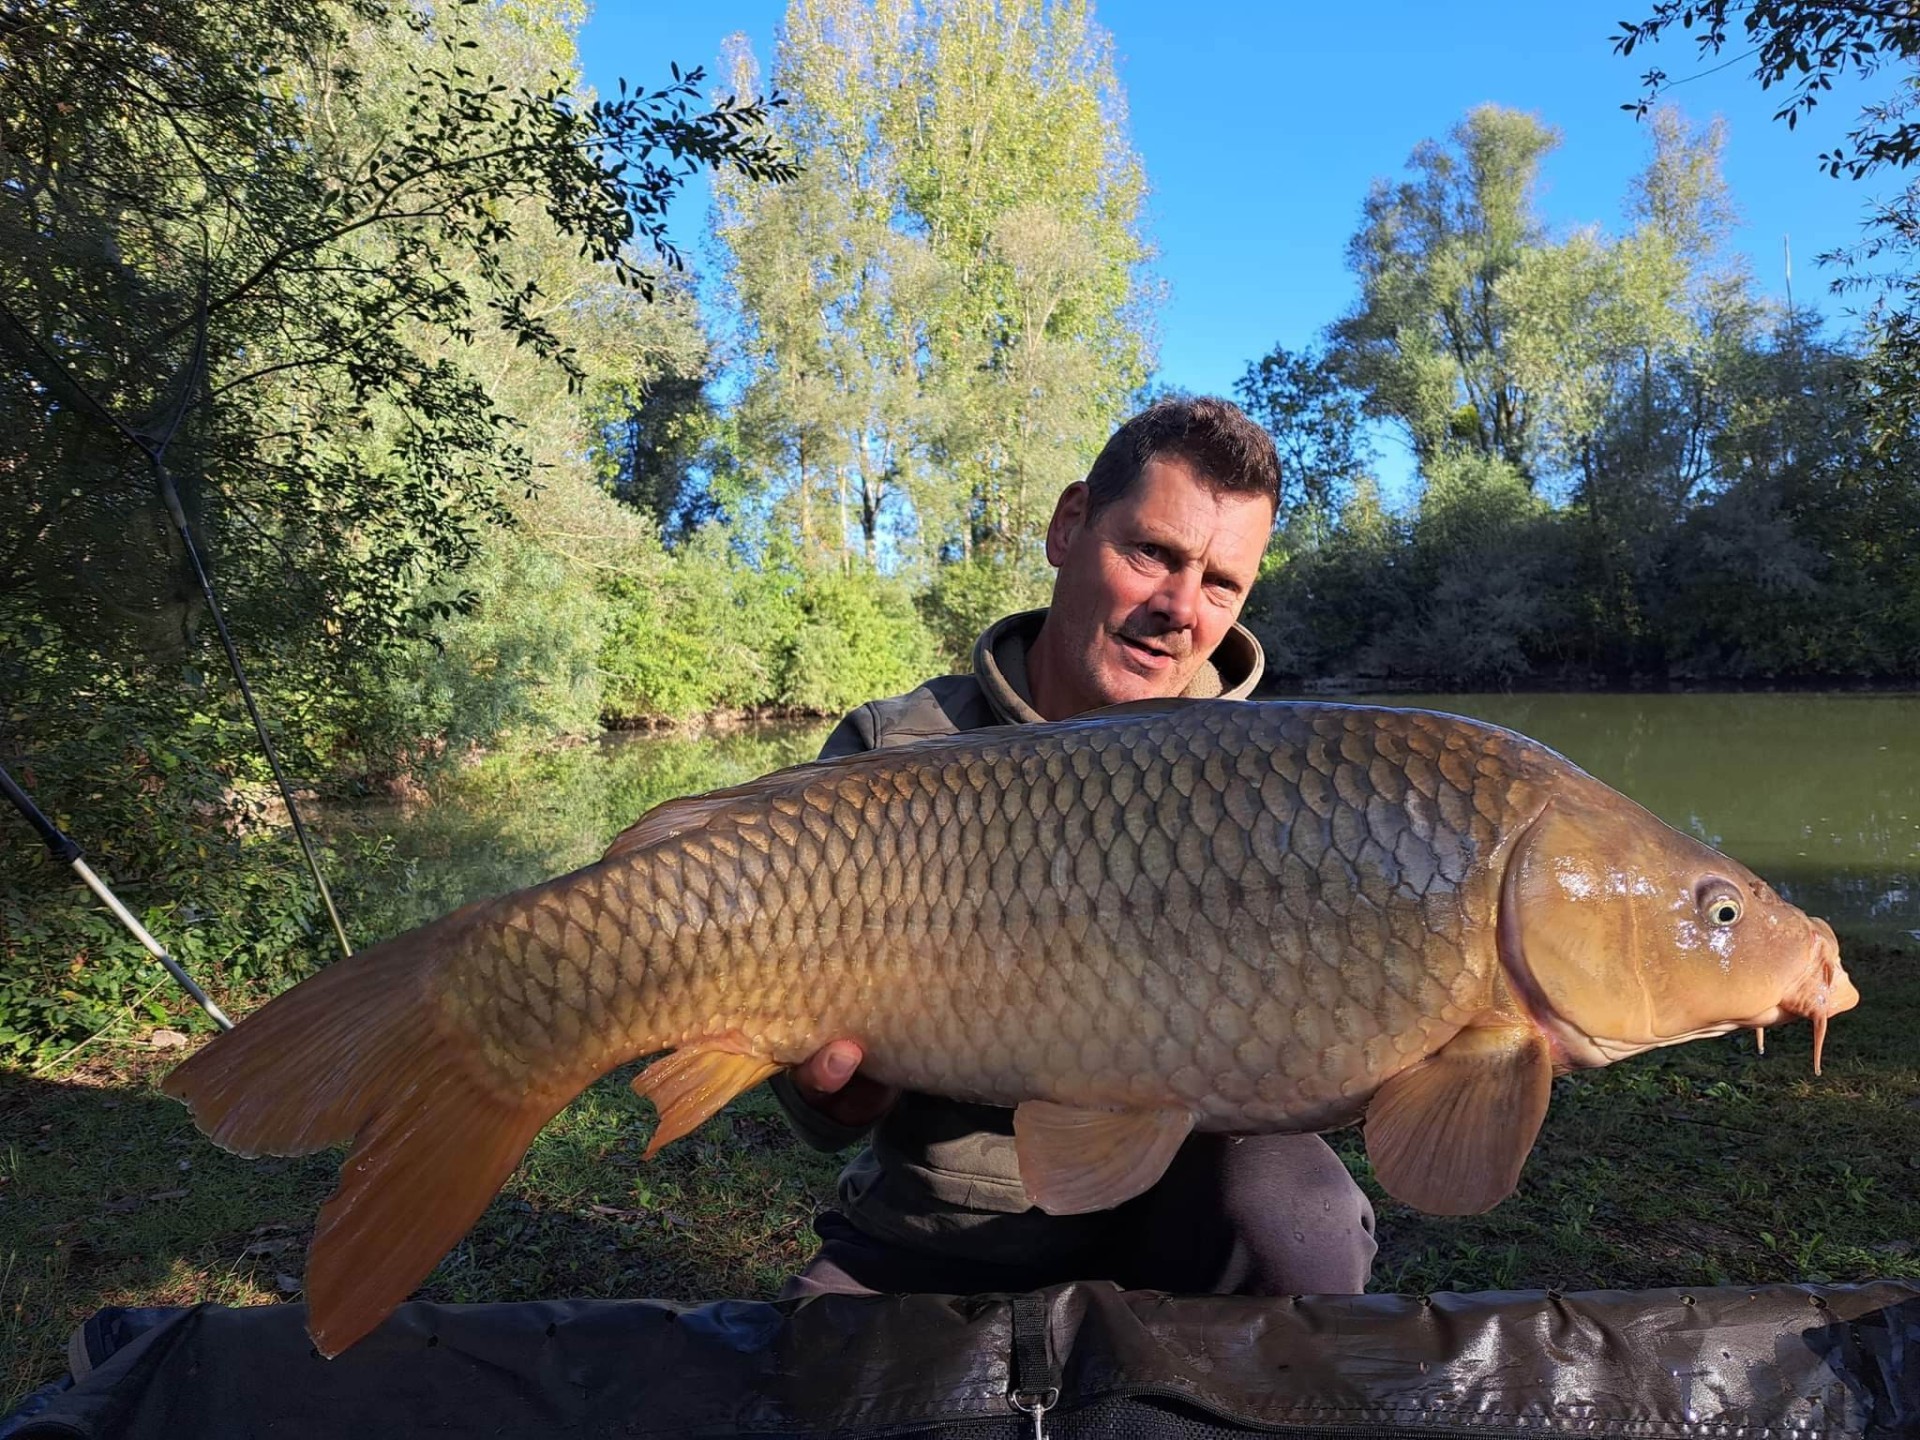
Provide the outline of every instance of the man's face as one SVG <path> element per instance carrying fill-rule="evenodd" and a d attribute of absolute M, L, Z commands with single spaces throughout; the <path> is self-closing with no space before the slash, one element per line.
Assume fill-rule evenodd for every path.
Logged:
<path fill-rule="evenodd" d="M 1085 484 L 1074 484 L 1061 496 L 1047 534 L 1047 557 L 1058 568 L 1051 606 L 1032 662 L 1035 707 L 1046 719 L 1060 719 L 1103 705 L 1180 695 L 1235 622 L 1254 580 L 1271 530 L 1274 509 L 1264 497 L 1217 492 L 1200 481 L 1182 459 L 1167 458 L 1150 461 L 1130 491 L 1089 520 Z"/>

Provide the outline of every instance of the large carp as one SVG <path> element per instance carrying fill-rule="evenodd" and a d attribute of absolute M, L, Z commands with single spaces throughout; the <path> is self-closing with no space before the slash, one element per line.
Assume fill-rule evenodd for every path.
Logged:
<path fill-rule="evenodd" d="M 1189 1131 L 1322 1131 L 1361 1120 L 1377 1178 L 1393 1197 L 1433 1212 L 1475 1213 L 1510 1193 L 1542 1121 L 1553 1075 L 1680 1041 L 1807 1015 L 1817 1027 L 1858 1002 L 1829 927 L 1786 903 L 1744 867 L 1674 829 L 1540 745 L 1501 728 L 1437 713 L 1354 706 L 1220 702 L 1130 705 L 1062 723 L 977 731 L 810 765 L 654 809 L 585 869 L 455 913 L 340 962 L 288 991 L 186 1061 L 164 1083 L 217 1143 L 248 1156 L 353 1146 L 315 1230 L 306 1282 L 314 1340 L 335 1354 L 379 1323 L 477 1219 L 543 1125 L 594 1079 L 625 1060 L 670 1049 L 633 1083 L 660 1108 L 652 1149 L 693 1129 L 735 1096 L 837 1036 L 856 1037 L 876 1080 L 1015 1110 L 1021 1179 L 1036 1204 L 1055 1214 L 1110 1207 L 1154 1184 Z"/>

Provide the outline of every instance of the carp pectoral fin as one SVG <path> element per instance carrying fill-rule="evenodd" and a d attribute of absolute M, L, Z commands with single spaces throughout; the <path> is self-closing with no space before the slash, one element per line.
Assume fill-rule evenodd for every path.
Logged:
<path fill-rule="evenodd" d="M 655 1103 L 660 1120 L 644 1154 L 649 1160 L 663 1146 L 693 1131 L 735 1098 L 777 1072 L 781 1066 L 762 1057 L 696 1044 L 676 1051 L 649 1066 L 631 1082 L 635 1093 Z"/>
<path fill-rule="evenodd" d="M 1049 1214 L 1075 1214 L 1110 1208 L 1140 1194 L 1158 1181 L 1193 1127 L 1193 1116 L 1190 1111 L 1167 1109 L 1112 1111 L 1069 1106 L 1031 1099 L 1018 1105 L 1014 1114 L 1015 1146 L 1023 1185 L 1031 1201 Z"/>
<path fill-rule="evenodd" d="M 1487 1211 L 1513 1191 L 1547 1110 L 1553 1072 L 1550 1048 L 1545 1037 L 1529 1025 L 1467 1028 L 1431 1057 L 1385 1082 L 1368 1106 L 1364 1130 L 1368 1154 L 1380 1183 L 1394 1198 L 1431 1214 L 1466 1215 Z"/>

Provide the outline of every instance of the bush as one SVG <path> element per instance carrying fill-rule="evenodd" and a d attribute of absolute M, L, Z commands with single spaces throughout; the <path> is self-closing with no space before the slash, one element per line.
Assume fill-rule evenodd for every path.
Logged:
<path fill-rule="evenodd" d="M 871 700 L 907 691 L 936 671 L 937 659 L 932 637 L 903 585 L 863 569 L 845 575 L 833 570 L 811 573 L 800 585 L 796 599 L 802 619 L 788 642 L 780 669 L 779 704 L 819 714 L 838 714 Z"/>
<path fill-rule="evenodd" d="M 1361 653 L 1379 636 L 1400 622 L 1410 607 L 1403 521 L 1383 507 L 1376 485 L 1363 479 L 1342 508 L 1336 528 L 1314 543 L 1296 545 L 1288 532 L 1264 564 L 1242 618 L 1263 643 L 1270 674 L 1301 677 L 1352 673 Z"/>
<path fill-rule="evenodd" d="M 604 682 L 604 718 L 612 725 L 687 720 L 719 708 L 749 709 L 775 703 L 778 658 L 801 620 L 783 579 L 748 567 L 731 552 L 724 530 L 711 526 L 680 552 L 655 554 L 647 568 L 615 578 L 605 586 L 612 608 L 600 659 Z"/>
<path fill-rule="evenodd" d="M 920 599 L 920 609 L 937 649 L 940 663 L 951 673 L 965 673 L 971 669 L 972 648 L 981 632 L 1006 615 L 1046 605 L 1051 590 L 1048 572 L 1038 565 L 1022 566 L 1002 556 L 987 553 L 965 561 L 939 566 L 930 585 Z"/>
<path fill-rule="evenodd" d="M 1363 651 L 1362 668 L 1380 674 L 1433 679 L 1450 685 L 1505 684 L 1527 673 L 1554 620 L 1555 525 L 1549 508 L 1512 467 L 1499 459 L 1471 454 L 1436 460 L 1411 529 L 1405 565 L 1413 584 L 1411 609 Z"/>
<path fill-rule="evenodd" d="M 317 897 L 291 836 L 268 828 L 253 769 L 257 745 L 235 701 L 174 676 L 109 669 L 99 655 L 64 649 L 33 626 L 0 621 L 0 651 L 7 652 L 0 705 L 0 737 L 11 771 L 55 823 L 72 836 L 120 899 L 202 984 L 215 991 L 238 985 L 277 988 L 307 973 L 332 954 Z M 11 814 L 0 817 L 10 841 L 0 847 L 0 1054 L 27 1055 L 62 1050 L 136 1007 L 151 1020 L 180 1013 L 182 1001 L 171 980 L 65 866 L 52 865 Z"/>
<path fill-rule="evenodd" d="M 1496 459 L 1463 454 L 1436 461 L 1416 514 L 1407 520 L 1385 511 L 1372 485 L 1360 484 L 1330 535 L 1266 568 L 1249 601 L 1248 622 L 1268 650 L 1270 667 L 1277 674 L 1416 680 L 1446 685 L 1505 684 L 1527 675 L 1552 651 L 1563 606 L 1563 523 L 1512 468 Z"/>
<path fill-rule="evenodd" d="M 712 526 L 678 552 L 658 555 L 646 570 L 619 577 L 606 587 L 613 609 L 601 657 L 605 686 L 605 716 L 611 725 L 689 720 L 713 711 L 782 708 L 829 715 L 911 687 L 939 669 L 934 643 L 906 585 L 862 567 L 852 571 L 784 565 L 750 566 L 732 550 L 724 527 Z"/>

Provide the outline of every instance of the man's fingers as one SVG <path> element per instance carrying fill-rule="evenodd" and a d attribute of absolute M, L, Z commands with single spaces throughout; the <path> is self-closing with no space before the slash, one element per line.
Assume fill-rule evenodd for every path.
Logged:
<path fill-rule="evenodd" d="M 857 1127 L 872 1124 L 893 1107 L 899 1091 L 856 1073 L 865 1056 L 861 1046 L 853 1040 L 840 1039 L 825 1045 L 791 1071 L 793 1083 L 803 1100 L 838 1123 Z"/>
<path fill-rule="evenodd" d="M 852 1079 L 864 1057 L 861 1047 L 852 1040 L 836 1040 L 821 1048 L 793 1071 L 794 1084 L 805 1096 L 825 1096 L 838 1092 Z"/>

